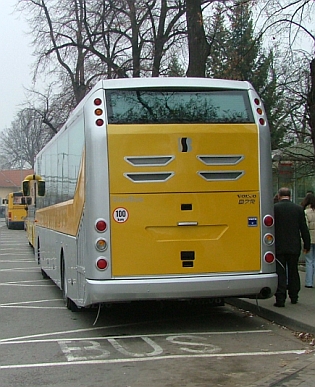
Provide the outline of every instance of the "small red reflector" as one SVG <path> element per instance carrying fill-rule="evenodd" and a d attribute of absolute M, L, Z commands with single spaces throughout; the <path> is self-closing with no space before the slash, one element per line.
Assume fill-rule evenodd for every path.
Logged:
<path fill-rule="evenodd" d="M 95 225 L 97 231 L 102 232 L 104 232 L 106 230 L 107 226 L 106 222 L 103 220 L 98 220 Z"/>
<path fill-rule="evenodd" d="M 273 226 L 274 222 L 274 220 L 272 216 L 270 215 L 266 215 L 263 220 L 265 226 L 269 227 Z"/>
<path fill-rule="evenodd" d="M 274 262 L 275 258 L 274 254 L 270 252 L 267 252 L 264 257 L 265 261 L 265 262 L 269 263 L 269 264 Z"/>
<path fill-rule="evenodd" d="M 101 270 L 105 270 L 107 268 L 108 264 L 106 260 L 107 259 L 101 258 L 99 258 L 96 263 L 97 268 Z"/>
<path fill-rule="evenodd" d="M 96 119 L 96 125 L 99 126 L 103 126 L 104 122 L 102 119 L 98 119 L 97 121 Z"/>
<path fill-rule="evenodd" d="M 102 104 L 102 100 L 100 98 L 96 98 L 94 101 L 94 103 L 97 107 L 98 106 Z"/>

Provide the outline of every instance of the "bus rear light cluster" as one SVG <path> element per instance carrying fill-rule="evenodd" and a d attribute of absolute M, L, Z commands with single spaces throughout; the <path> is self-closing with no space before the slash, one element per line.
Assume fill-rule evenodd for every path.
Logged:
<path fill-rule="evenodd" d="M 105 257 L 99 257 L 96 262 L 96 265 L 97 269 L 102 270 L 106 270 L 108 266 L 108 263 Z"/>
<path fill-rule="evenodd" d="M 259 121 L 259 122 L 261 125 L 265 125 L 266 122 L 264 118 L 262 117 L 264 113 L 262 108 L 260 107 L 261 103 L 262 102 L 258 99 L 260 98 L 256 98 L 255 97 L 254 102 L 258 107 L 256 109 L 257 114 L 260 116 Z"/>
<path fill-rule="evenodd" d="M 99 117 L 99 116 L 103 115 L 103 110 L 99 107 L 95 109 L 94 114 Z M 99 98 L 95 98 L 94 100 L 94 104 L 95 106 L 99 106 L 102 105 L 102 100 Z M 103 126 L 104 124 L 104 120 L 102 118 L 98 118 L 96 121 L 96 125 L 99 126 Z"/>
<path fill-rule="evenodd" d="M 105 232 L 107 228 L 107 224 L 105 220 L 103 219 L 98 219 L 95 224 L 95 229 L 99 232 Z"/>
<path fill-rule="evenodd" d="M 266 227 L 272 227 L 274 224 L 274 219 L 271 215 L 267 215 L 263 218 L 263 222 Z"/>
<path fill-rule="evenodd" d="M 266 252 L 264 256 L 264 259 L 266 263 L 270 264 L 274 262 L 275 261 L 275 257 L 273 253 L 271 252 Z"/>

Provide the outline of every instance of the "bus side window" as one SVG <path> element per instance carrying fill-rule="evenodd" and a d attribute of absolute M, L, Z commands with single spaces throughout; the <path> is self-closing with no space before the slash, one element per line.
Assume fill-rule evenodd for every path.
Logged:
<path fill-rule="evenodd" d="M 7 205 L 8 203 L 8 199 L 3 199 L 2 202 L 2 204 Z"/>

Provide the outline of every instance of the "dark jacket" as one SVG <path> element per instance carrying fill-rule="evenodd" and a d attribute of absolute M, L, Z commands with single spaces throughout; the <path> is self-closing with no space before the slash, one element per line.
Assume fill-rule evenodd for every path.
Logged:
<path fill-rule="evenodd" d="M 310 251 L 310 236 L 303 207 L 294 203 L 289 200 L 284 199 L 274 205 L 275 226 L 275 240 L 276 254 L 300 254 L 301 250 L 301 237 L 304 244 L 303 248 Z"/>

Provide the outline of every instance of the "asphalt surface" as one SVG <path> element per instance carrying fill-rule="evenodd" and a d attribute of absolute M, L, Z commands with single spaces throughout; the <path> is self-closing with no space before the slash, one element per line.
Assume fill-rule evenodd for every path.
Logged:
<path fill-rule="evenodd" d="M 299 299 L 297 304 L 291 304 L 288 297 L 284 308 L 278 308 L 274 306 L 275 301 L 275 297 L 265 300 L 235 299 L 225 299 L 226 303 L 230 304 L 282 326 L 295 332 L 304 341 L 308 342 L 314 347 L 314 351 L 310 351 L 310 357 L 304 362 L 298 361 L 288 369 L 284 369 L 283 373 L 273 376 L 267 376 L 265 382 L 261 381 L 259 385 L 255 383 L 255 387 L 287 387 L 292 386 L 297 387 L 311 387 L 315 386 L 315 283 L 313 288 L 305 288 L 305 273 L 304 268 L 301 264 L 300 268 L 301 288 L 299 295 Z M 0 227 L 5 226 L 4 219 L 0 218 Z"/>
<path fill-rule="evenodd" d="M 289 298 L 287 298 L 284 308 L 279 308 L 274 306 L 275 301 L 275 297 L 265 300 L 233 299 L 226 300 L 227 302 L 243 309 L 247 310 L 268 320 L 284 326 L 295 331 L 306 332 L 315 335 L 315 288 L 305 288 L 305 273 L 304 268 L 301 267 L 300 272 L 301 286 L 301 290 L 299 294 L 299 299 L 297 304 L 291 304 Z"/>
<path fill-rule="evenodd" d="M 302 340 L 307 341 L 314 346 L 314 352 L 307 362 L 299 362 L 287 372 L 276 376 L 273 380 L 268 377 L 265 383 L 259 384 L 259 387 L 287 387 L 292 386 L 307 387 L 311 387 L 315 386 L 315 283 L 313 288 L 305 288 L 305 271 L 303 266 L 300 267 L 301 290 L 299 294 L 299 299 L 297 304 L 291 304 L 288 297 L 284 308 L 279 308 L 274 306 L 275 301 L 275 297 L 265 300 L 233 299 L 226 300 L 226 302 L 254 314 L 294 331 Z"/>

